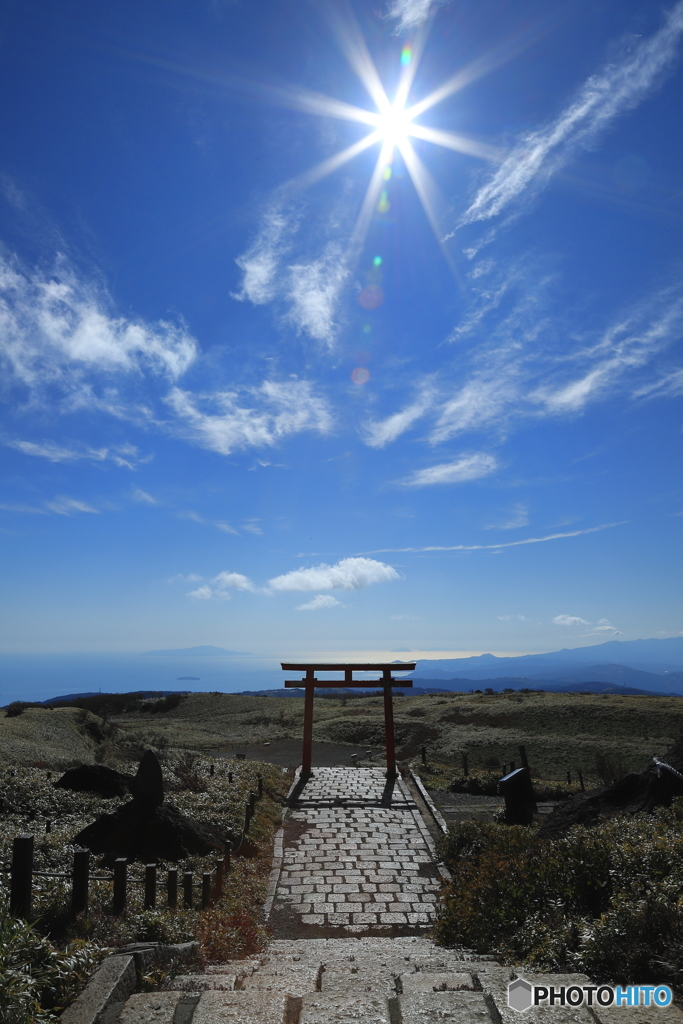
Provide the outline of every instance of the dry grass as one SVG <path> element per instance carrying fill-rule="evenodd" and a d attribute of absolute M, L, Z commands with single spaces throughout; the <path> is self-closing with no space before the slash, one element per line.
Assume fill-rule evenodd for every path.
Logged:
<path fill-rule="evenodd" d="M 46 762 L 55 767 L 66 767 L 75 763 L 92 762 L 99 744 L 95 738 L 101 727 L 101 721 L 91 714 L 74 708 L 44 709 L 32 708 L 15 717 L 7 717 L 0 711 L 0 764 L 33 765 L 39 762 Z"/>

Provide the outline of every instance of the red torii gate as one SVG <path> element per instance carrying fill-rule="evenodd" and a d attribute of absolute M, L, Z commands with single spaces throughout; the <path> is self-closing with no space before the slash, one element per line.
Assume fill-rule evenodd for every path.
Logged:
<path fill-rule="evenodd" d="M 305 679 L 285 681 L 285 688 L 305 688 L 302 764 L 302 778 L 311 774 L 313 707 L 315 688 L 363 687 L 370 688 L 375 686 L 382 687 L 384 691 L 384 704 L 387 770 L 387 777 L 396 777 L 396 771 L 393 714 L 393 700 L 392 687 L 412 687 L 412 680 L 397 680 L 392 677 L 392 670 L 413 672 L 417 664 L 412 663 L 280 663 L 283 671 L 305 671 Z M 315 671 L 344 671 L 344 680 L 319 680 L 315 678 Z M 378 680 L 353 680 L 353 671 L 373 672 L 382 671 L 382 678 Z"/>

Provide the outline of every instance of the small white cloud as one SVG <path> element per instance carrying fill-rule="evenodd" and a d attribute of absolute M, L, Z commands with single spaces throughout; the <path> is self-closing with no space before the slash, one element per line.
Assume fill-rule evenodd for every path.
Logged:
<path fill-rule="evenodd" d="M 138 487 L 133 493 L 133 500 L 140 503 L 154 505 L 158 504 L 157 499 L 156 499 L 148 493 Z"/>
<path fill-rule="evenodd" d="M 613 626 L 607 619 L 604 618 L 599 620 L 598 624 L 594 626 L 591 632 L 585 635 L 593 636 L 610 635 L 614 636 L 619 635 L 623 635 L 622 631 Z"/>
<path fill-rule="evenodd" d="M 399 20 L 395 32 L 413 31 L 424 24 L 435 9 L 448 0 L 390 0 L 386 14 L 387 18 Z"/>
<path fill-rule="evenodd" d="M 138 464 L 150 461 L 152 457 L 140 458 L 135 447 L 130 445 L 119 446 L 111 450 L 105 447 L 96 449 L 87 447 L 81 448 L 66 447 L 51 441 L 34 442 L 22 440 L 7 441 L 7 446 L 19 451 L 23 454 L 34 457 L 44 458 L 54 463 L 65 463 L 86 460 L 97 462 L 108 460 L 112 461 L 119 467 L 134 470 Z"/>
<path fill-rule="evenodd" d="M 55 498 L 52 502 L 46 502 L 46 507 L 56 514 L 65 515 L 70 515 L 77 512 L 98 514 L 98 510 L 84 502 L 64 496 L 60 496 Z"/>
<path fill-rule="evenodd" d="M 204 585 L 190 592 L 188 596 L 200 600 L 208 600 L 213 597 L 213 593 L 210 587 L 206 585 Z"/>
<path fill-rule="evenodd" d="M 296 610 L 311 611 L 336 607 L 344 607 L 344 605 L 331 595 L 318 595 L 310 601 L 297 607 Z"/>
<path fill-rule="evenodd" d="M 336 589 L 347 590 L 355 590 L 362 589 L 372 584 L 396 580 L 401 577 L 394 568 L 380 561 L 363 557 L 354 557 L 342 560 L 331 566 L 324 563 L 313 567 L 295 570 L 269 580 L 269 587 L 277 591 L 303 591 Z"/>
<path fill-rule="evenodd" d="M 254 584 L 248 577 L 241 574 L 227 571 L 223 571 L 216 576 L 212 581 L 216 588 L 222 590 L 229 588 L 235 589 L 241 591 L 254 591 Z"/>
<path fill-rule="evenodd" d="M 551 621 L 555 624 L 563 626 L 586 625 L 591 624 L 586 620 L 577 616 L 573 616 L 565 614 L 561 614 L 554 617 Z"/>
<path fill-rule="evenodd" d="M 525 621 L 529 621 L 526 617 L 520 614 L 515 615 L 501 615 L 497 616 L 498 620 L 503 621 L 510 621 L 514 620 Z"/>
<path fill-rule="evenodd" d="M 470 455 L 464 456 L 454 462 L 438 464 L 415 472 L 412 476 L 400 481 L 404 486 L 415 487 L 429 486 L 439 484 L 451 484 L 465 482 L 481 478 L 490 474 L 496 470 L 498 463 L 494 456 L 484 453 L 475 453 Z"/>

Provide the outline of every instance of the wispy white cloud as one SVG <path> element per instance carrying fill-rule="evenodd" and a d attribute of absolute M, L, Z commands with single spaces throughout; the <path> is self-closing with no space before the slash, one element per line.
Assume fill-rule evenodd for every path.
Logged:
<path fill-rule="evenodd" d="M 333 565 L 323 563 L 313 567 L 295 570 L 268 580 L 268 586 L 274 591 L 303 591 L 336 589 L 345 590 L 354 590 L 363 589 L 372 584 L 393 581 L 400 578 L 399 573 L 391 566 L 379 561 L 364 557 L 353 557 L 344 559 Z"/>
<path fill-rule="evenodd" d="M 207 585 L 203 585 L 188 593 L 188 596 L 198 600 L 210 600 L 214 595 L 212 589 Z"/>
<path fill-rule="evenodd" d="M 331 345 L 334 341 L 337 329 L 335 318 L 341 292 L 349 276 L 349 269 L 346 257 L 339 244 L 329 243 L 322 255 L 309 262 L 293 264 L 288 269 L 289 279 L 287 295 L 290 305 L 287 318 L 300 333 L 306 333 L 313 338 Z"/>
<path fill-rule="evenodd" d="M 344 607 L 343 604 L 331 595 L 318 595 L 308 602 L 296 607 L 296 610 L 307 611 L 314 611 L 323 609 L 327 609 L 335 607 Z"/>
<path fill-rule="evenodd" d="M 683 330 L 683 298 L 680 293 L 680 286 L 663 290 L 610 326 L 595 343 L 572 353 L 571 364 L 582 363 L 587 367 L 578 377 L 560 384 L 544 383 L 529 395 L 530 399 L 542 404 L 552 413 L 575 412 L 613 388 L 620 379 L 629 372 L 642 368 L 673 341 L 679 339 Z M 564 374 L 570 368 L 565 363 Z"/>
<path fill-rule="evenodd" d="M 105 447 L 97 449 L 88 447 L 68 448 L 51 441 L 35 442 L 20 440 L 6 441 L 6 445 L 26 455 L 43 458 L 55 463 L 65 463 L 86 460 L 97 462 L 109 460 L 119 467 L 133 470 L 140 464 L 149 462 L 152 456 L 140 457 L 137 448 L 131 445 L 124 445 L 112 448 Z"/>
<path fill-rule="evenodd" d="M 99 510 L 82 501 L 65 496 L 58 496 L 54 500 L 45 503 L 46 507 L 51 511 L 57 514 L 70 516 L 75 513 L 89 513 L 98 514 Z"/>
<path fill-rule="evenodd" d="M 203 447 L 227 455 L 236 449 L 274 445 L 287 436 L 305 431 L 327 434 L 332 430 L 332 415 L 324 399 L 315 394 L 310 382 L 297 380 L 284 382 L 266 381 L 258 388 L 219 392 L 200 396 L 174 388 L 166 400 L 180 420 L 188 425 L 190 437 Z M 206 406 L 215 411 L 205 411 Z"/>
<path fill-rule="evenodd" d="M 256 238 L 249 249 L 235 261 L 243 272 L 242 288 L 232 296 L 241 301 L 247 300 L 257 305 L 276 303 L 282 315 L 283 322 L 291 324 L 297 332 L 332 347 L 338 331 L 337 315 L 343 289 L 349 281 L 351 265 L 348 239 L 342 237 L 348 210 L 338 208 L 328 209 L 321 215 L 303 207 L 287 185 L 277 193 L 263 214 Z"/>
<path fill-rule="evenodd" d="M 398 33 L 415 30 L 425 23 L 436 8 L 449 0 L 390 0 L 386 13 L 387 18 L 397 20 L 396 32 Z"/>
<path fill-rule="evenodd" d="M 521 503 L 517 503 L 503 519 L 486 525 L 483 529 L 497 529 L 506 530 L 522 528 L 528 525 L 529 521 L 529 511 L 527 507 Z"/>
<path fill-rule="evenodd" d="M 291 237 L 298 230 L 299 220 L 292 212 L 284 209 L 281 203 L 275 199 L 268 209 L 264 212 L 257 237 L 247 251 L 235 261 L 243 272 L 242 289 L 232 296 L 241 301 L 247 300 L 257 305 L 265 304 L 272 301 L 280 291 L 280 262 L 291 246 Z"/>
<path fill-rule="evenodd" d="M 155 505 L 159 502 L 150 494 L 140 488 L 136 488 L 132 496 L 134 501 L 144 504 Z"/>
<path fill-rule="evenodd" d="M 553 617 L 552 622 L 557 625 L 565 626 L 586 625 L 590 624 L 588 621 L 578 616 L 574 616 L 566 614 L 560 614 Z"/>
<path fill-rule="evenodd" d="M 514 620 L 525 621 L 529 621 L 528 617 L 519 614 L 513 615 L 510 614 L 506 615 L 501 615 L 497 616 L 498 620 L 503 621 L 510 621 Z"/>
<path fill-rule="evenodd" d="M 421 487 L 442 484 L 450 484 L 461 483 L 482 478 L 494 472 L 498 466 L 496 458 L 489 454 L 480 452 L 462 456 L 453 462 L 439 464 L 414 472 L 411 476 L 400 481 L 402 485 L 410 487 Z"/>
<path fill-rule="evenodd" d="M 423 553 L 439 551 L 463 551 L 496 550 L 506 548 L 547 542 L 595 533 L 624 524 L 624 522 L 601 524 L 597 526 L 573 531 L 548 535 L 541 537 L 526 538 L 521 540 L 483 545 L 433 545 L 417 547 L 375 549 L 364 554 L 395 553 Z"/>
<path fill-rule="evenodd" d="M 434 389 L 429 383 L 421 389 L 417 399 L 402 410 L 380 421 L 370 421 L 364 425 L 363 429 L 365 444 L 375 448 L 382 448 L 394 441 L 405 432 L 430 409 L 436 398 Z"/>
<path fill-rule="evenodd" d="M 675 397 L 683 393 L 683 368 L 674 368 L 668 370 L 654 381 L 647 384 L 635 390 L 633 394 L 637 398 Z"/>
<path fill-rule="evenodd" d="M 523 137 L 487 183 L 480 188 L 459 223 L 465 224 L 489 219 L 499 214 L 522 194 L 533 195 L 580 149 L 591 145 L 616 117 L 640 103 L 661 81 L 663 74 L 672 64 L 683 27 L 683 2 L 679 1 L 665 15 L 663 27 L 653 35 L 639 42 L 618 59 L 611 62 L 599 73 L 590 77 L 581 88 L 576 98 L 552 123 Z"/>
<path fill-rule="evenodd" d="M 24 268 L 18 260 L 0 257 L 0 358 L 9 381 L 20 382 L 33 388 L 54 382 L 74 388 L 88 372 L 129 373 L 143 370 L 173 378 L 181 376 L 196 357 L 198 346 L 183 324 L 162 321 L 152 324 L 116 315 L 111 298 L 99 283 L 83 279 L 60 255 L 51 272 Z"/>

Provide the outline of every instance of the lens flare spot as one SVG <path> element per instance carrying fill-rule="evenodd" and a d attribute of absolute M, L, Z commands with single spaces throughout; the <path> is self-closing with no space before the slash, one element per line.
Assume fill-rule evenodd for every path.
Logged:
<path fill-rule="evenodd" d="M 356 367 L 351 374 L 351 379 L 355 385 L 362 385 L 368 382 L 370 378 L 370 373 L 368 369 L 364 367 Z"/>
<path fill-rule="evenodd" d="M 382 189 L 377 207 L 377 211 L 382 214 L 387 213 L 390 208 L 390 204 L 388 200 L 387 191 Z"/>
<path fill-rule="evenodd" d="M 370 324 L 364 324 L 362 330 L 364 334 L 369 334 L 372 332 L 372 328 Z"/>
<path fill-rule="evenodd" d="M 404 67 L 409 65 L 412 59 L 412 50 L 410 46 L 405 46 L 402 50 L 400 59 L 401 63 Z"/>
<path fill-rule="evenodd" d="M 384 168 L 383 177 L 385 181 L 389 181 L 391 179 L 392 173 L 392 167 L 388 166 Z"/>
<path fill-rule="evenodd" d="M 358 301 L 364 309 L 370 310 L 378 308 L 384 302 L 384 294 L 382 289 L 376 285 L 369 285 L 361 290 Z"/>
<path fill-rule="evenodd" d="M 381 265 L 383 261 L 381 256 L 375 256 L 373 260 L 373 265 L 376 267 L 382 266 Z"/>

